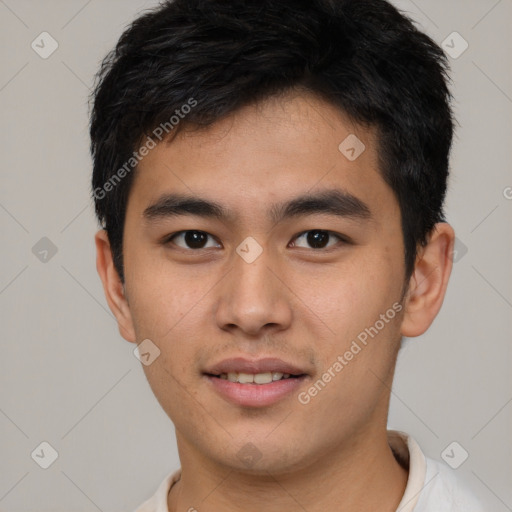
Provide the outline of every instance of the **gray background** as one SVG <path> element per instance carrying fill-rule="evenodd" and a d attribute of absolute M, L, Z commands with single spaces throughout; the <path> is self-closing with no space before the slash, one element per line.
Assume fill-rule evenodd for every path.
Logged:
<path fill-rule="evenodd" d="M 89 192 L 90 170 L 87 96 L 100 60 L 137 13 L 157 2 L 136 0 L 48 1 L 0 0 L 1 68 L 0 72 L 1 156 L 0 222 L 2 229 L 2 263 L 0 267 L 0 298 L 3 354 L 0 358 L 0 511 L 129 511 L 151 495 L 166 474 L 179 466 L 172 423 L 158 405 L 133 354 L 134 345 L 122 340 L 104 299 L 100 281 L 96 274 L 93 235 L 96 229 Z M 444 449 L 455 440 L 470 454 L 457 471 L 494 512 L 512 510 L 512 380 L 511 363 L 512 299 L 511 244 L 512 178 L 510 171 L 512 106 L 511 38 L 512 0 L 403 0 L 395 2 L 440 44 L 455 30 L 470 44 L 466 52 L 452 59 L 454 106 L 459 123 L 453 154 L 447 213 L 460 242 L 445 305 L 427 335 L 406 341 L 400 356 L 392 396 L 389 426 L 411 433 L 430 457 L 440 459 Z M 48 31 L 60 46 L 49 58 L 43 60 L 30 46 L 42 31 Z M 58 452 L 58 459 L 47 469 L 42 469 L 30 455 L 45 440 Z M 452 52 L 462 49 L 460 39 L 447 39 Z M 44 238 L 50 239 L 58 251 L 53 254 Z"/>

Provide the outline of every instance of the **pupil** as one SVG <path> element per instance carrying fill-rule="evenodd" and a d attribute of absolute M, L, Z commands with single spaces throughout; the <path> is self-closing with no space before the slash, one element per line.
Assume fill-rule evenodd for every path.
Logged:
<path fill-rule="evenodd" d="M 198 231 L 188 231 L 185 235 L 185 241 L 188 246 L 192 248 L 196 248 L 198 249 L 202 248 L 205 244 L 206 240 L 206 234 L 202 232 Z"/>
<path fill-rule="evenodd" d="M 308 233 L 307 238 L 308 243 L 314 248 L 322 248 L 326 246 L 328 241 L 329 234 L 327 232 L 318 230 L 313 230 Z"/>

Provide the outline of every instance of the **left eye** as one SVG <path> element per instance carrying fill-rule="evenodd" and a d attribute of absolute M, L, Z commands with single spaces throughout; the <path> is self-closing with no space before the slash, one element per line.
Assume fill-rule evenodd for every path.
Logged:
<path fill-rule="evenodd" d="M 208 236 L 213 239 L 213 237 L 207 233 L 202 231 L 192 230 L 188 230 L 186 231 L 182 231 L 175 234 L 168 238 L 167 242 L 171 241 L 180 247 L 187 249 L 203 249 L 213 247 L 216 245 L 207 245 Z M 179 240 L 180 239 L 187 245 L 183 246 L 175 242 L 175 240 Z"/>
<path fill-rule="evenodd" d="M 310 246 L 305 248 L 322 249 L 336 244 L 329 244 L 331 238 L 333 237 L 337 239 L 337 241 L 346 242 L 346 240 L 341 236 L 329 231 L 323 230 L 309 230 L 297 236 L 295 240 L 299 240 L 301 239 L 305 240 L 308 245 Z M 299 246 L 296 242 L 292 242 L 294 246 L 305 247 L 300 245 Z"/>

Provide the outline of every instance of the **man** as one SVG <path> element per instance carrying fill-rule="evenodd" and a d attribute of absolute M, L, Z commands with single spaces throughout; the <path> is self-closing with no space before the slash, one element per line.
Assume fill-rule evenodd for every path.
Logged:
<path fill-rule="evenodd" d="M 181 469 L 169 475 L 137 512 L 220 511 L 448 511 L 476 512 L 482 509 L 445 466 L 425 458 L 416 442 L 406 434 L 386 431 L 390 391 L 401 338 L 418 336 L 427 330 L 441 307 L 450 275 L 454 233 L 442 216 L 453 127 L 444 55 L 437 45 L 385 0 L 244 1 L 178 0 L 164 4 L 134 21 L 102 64 L 95 90 L 90 132 L 94 162 L 93 188 L 97 214 L 103 228 L 96 236 L 97 266 L 109 305 L 126 340 L 136 344 L 150 387 L 175 426 Z"/>

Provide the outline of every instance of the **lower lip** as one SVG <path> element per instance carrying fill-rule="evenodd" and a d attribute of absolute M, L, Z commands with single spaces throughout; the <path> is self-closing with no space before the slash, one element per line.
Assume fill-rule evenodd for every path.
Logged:
<path fill-rule="evenodd" d="M 206 377 L 216 391 L 225 399 L 239 406 L 254 407 L 262 407 L 271 405 L 275 403 L 296 391 L 303 383 L 306 378 L 306 375 L 294 378 L 283 379 L 266 384 L 241 384 L 217 377 L 206 375 Z"/>

